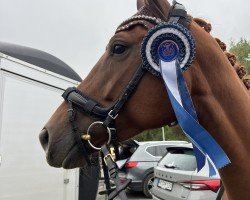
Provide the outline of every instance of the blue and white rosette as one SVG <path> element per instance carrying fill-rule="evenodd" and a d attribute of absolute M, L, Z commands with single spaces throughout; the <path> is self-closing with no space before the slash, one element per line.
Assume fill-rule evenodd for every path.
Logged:
<path fill-rule="evenodd" d="M 141 52 L 143 60 L 143 67 L 155 75 L 163 78 L 166 88 L 169 97 L 178 122 L 183 131 L 193 144 L 195 154 L 197 162 L 197 170 L 199 171 L 204 167 L 207 159 L 209 169 L 209 175 L 212 176 L 216 174 L 213 165 L 218 169 L 220 169 L 231 162 L 223 150 L 208 132 L 199 124 L 197 115 L 184 78 L 183 73 L 193 62 L 195 55 L 195 42 L 189 31 L 181 25 L 176 23 L 163 23 L 153 28 L 152 28 L 144 39 L 142 44 L 142 48 Z"/>

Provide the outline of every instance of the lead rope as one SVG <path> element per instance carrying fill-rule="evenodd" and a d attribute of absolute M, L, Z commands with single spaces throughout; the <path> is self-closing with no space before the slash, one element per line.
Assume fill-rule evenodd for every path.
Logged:
<path fill-rule="evenodd" d="M 127 180 L 125 183 L 121 184 L 118 174 L 118 168 L 110 153 L 109 149 L 107 145 L 103 145 L 101 149 L 102 166 L 104 174 L 104 181 L 106 186 L 106 190 L 98 193 L 101 195 L 106 195 L 108 196 L 108 200 L 112 200 L 116 197 L 119 196 L 121 200 L 127 200 L 127 198 L 126 194 L 124 190 L 127 188 L 131 181 L 132 180 Z M 71 125 L 72 132 L 77 143 L 82 152 L 85 159 L 89 166 L 92 165 L 92 158 L 88 156 L 87 151 L 87 146 L 86 148 L 87 142 L 87 140 L 83 140 L 76 124 L 76 112 L 71 101 L 68 101 L 69 105 L 68 113 L 69 119 L 69 121 Z M 119 145 L 117 139 L 116 129 L 114 128 L 109 128 L 111 132 L 111 144 L 113 145 L 115 152 L 116 158 L 119 159 Z M 109 126 L 114 127 L 115 127 L 115 125 L 114 121 L 110 120 L 109 122 Z M 111 185 L 110 179 L 114 182 L 115 186 L 113 189 Z"/>
<path fill-rule="evenodd" d="M 223 195 L 225 191 L 224 187 L 222 183 L 222 182 L 221 180 L 221 185 L 219 189 L 218 195 L 216 199 L 217 200 L 221 200 Z"/>
<path fill-rule="evenodd" d="M 127 180 L 125 183 L 121 184 L 118 174 L 118 170 L 117 166 L 110 153 L 108 146 L 106 144 L 101 147 L 102 166 L 103 164 L 104 179 L 106 187 L 106 191 L 103 191 L 99 193 L 100 195 L 107 194 L 108 196 L 108 200 L 112 200 L 116 197 L 119 196 L 121 200 L 126 200 L 128 199 L 124 190 L 126 189 L 129 184 L 130 184 L 131 180 Z M 114 188 L 111 188 L 110 178 L 113 182 L 114 182 L 115 186 Z"/>
<path fill-rule="evenodd" d="M 108 145 L 103 145 L 101 148 L 102 162 L 103 164 L 104 178 L 106 186 L 106 191 L 101 192 L 98 194 L 107 194 L 109 200 L 113 199 L 117 196 L 119 196 L 121 200 L 127 200 L 127 198 L 126 194 L 124 190 L 127 188 L 131 181 L 132 180 L 127 180 L 125 183 L 121 184 L 118 174 L 118 170 L 117 166 L 112 157 L 108 149 Z M 118 113 L 123 106 L 131 95 L 135 89 L 141 79 L 145 73 L 145 70 L 140 66 L 132 80 L 133 81 L 130 81 L 124 93 L 117 103 L 114 107 L 109 113 L 107 117 L 104 121 L 103 125 L 107 127 L 111 130 L 111 144 L 113 145 L 115 152 L 116 159 L 119 159 L 119 148 L 116 131 L 115 126 L 115 120 L 118 115 Z M 110 179 L 115 183 L 115 188 L 111 188 Z"/>
<path fill-rule="evenodd" d="M 104 161 L 104 157 L 103 153 L 101 153 L 102 167 L 104 175 L 104 181 L 106 189 L 107 190 L 99 192 L 100 195 L 105 195 L 109 196 L 109 195 L 111 192 L 111 184 L 110 182 L 108 169 Z"/>

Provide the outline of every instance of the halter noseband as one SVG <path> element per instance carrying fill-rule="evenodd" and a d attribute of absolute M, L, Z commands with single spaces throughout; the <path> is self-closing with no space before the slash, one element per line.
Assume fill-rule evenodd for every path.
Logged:
<path fill-rule="evenodd" d="M 84 140 L 80 142 L 84 144 L 84 145 L 78 145 L 82 150 L 84 158 L 90 163 L 88 154 L 86 154 L 86 142 L 93 148 L 96 150 L 100 150 L 100 148 L 94 146 L 90 141 L 91 137 L 90 136 L 90 131 L 93 126 L 97 124 L 100 124 L 107 128 L 107 131 L 109 136 L 107 144 L 112 143 L 115 149 L 115 153 L 118 149 L 118 145 L 116 132 L 115 125 L 115 120 L 118 116 L 119 112 L 136 88 L 146 71 L 144 68 L 140 67 L 139 68 L 127 86 L 124 92 L 112 107 L 108 108 L 103 107 L 101 104 L 85 95 L 80 91 L 74 87 L 69 88 L 64 92 L 62 96 L 65 100 L 69 102 L 69 117 L 70 121 L 73 126 L 72 128 L 74 135 L 80 135 L 75 131 L 78 131 L 75 122 L 75 114 L 77 110 L 81 112 L 86 113 L 91 117 L 98 120 L 90 125 L 87 132 L 87 135 L 79 136 Z M 116 153 L 117 158 L 120 156 Z M 85 150 L 83 150 L 83 146 L 85 146 L 84 148 Z M 78 138 L 80 137 L 75 137 Z"/>

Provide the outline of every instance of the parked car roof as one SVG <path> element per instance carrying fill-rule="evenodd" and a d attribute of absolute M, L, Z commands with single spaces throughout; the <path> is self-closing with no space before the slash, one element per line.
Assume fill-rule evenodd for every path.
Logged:
<path fill-rule="evenodd" d="M 160 153 L 167 150 L 165 149 L 178 145 L 182 146 L 184 145 L 188 145 L 189 143 L 185 141 L 151 141 L 147 142 L 139 142 L 139 145 L 131 156 L 130 159 L 132 161 L 154 161 L 159 160 L 160 157 L 162 157 L 162 153 Z M 161 156 L 157 155 L 160 154 Z"/>
<path fill-rule="evenodd" d="M 181 144 L 182 143 L 179 144 L 175 144 L 177 145 L 172 148 L 178 148 L 178 147 L 183 148 L 193 148 L 193 147 L 192 143 L 185 143 Z M 171 148 L 173 147 L 169 147 Z"/>

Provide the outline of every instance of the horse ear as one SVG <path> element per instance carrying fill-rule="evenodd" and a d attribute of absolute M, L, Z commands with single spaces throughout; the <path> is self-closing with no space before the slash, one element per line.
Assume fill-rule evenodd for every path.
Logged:
<path fill-rule="evenodd" d="M 152 11 L 152 12 L 155 16 L 160 18 L 164 20 L 167 20 L 169 12 L 170 6 L 168 0 L 137 0 L 137 8 L 138 10 L 142 8 L 142 7 L 146 7 L 150 10 Z"/>
<path fill-rule="evenodd" d="M 146 4 L 145 0 L 137 0 L 137 10 L 139 10 L 146 5 Z"/>

